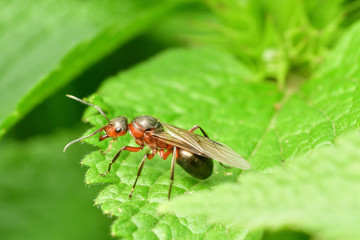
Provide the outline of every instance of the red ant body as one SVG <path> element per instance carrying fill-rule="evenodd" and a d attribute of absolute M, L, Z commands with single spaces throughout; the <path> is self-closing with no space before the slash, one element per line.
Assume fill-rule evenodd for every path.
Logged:
<path fill-rule="evenodd" d="M 115 139 L 129 132 L 139 147 L 125 146 L 120 149 L 113 158 L 106 172 L 100 175 L 105 176 L 111 169 L 112 164 L 116 162 L 122 151 L 138 152 L 146 146 L 152 151 L 145 154 L 142 160 L 132 189 L 129 198 L 131 197 L 146 160 L 151 159 L 158 153 L 161 158 L 165 160 L 172 154 L 170 181 L 168 197 L 169 200 L 174 177 L 174 170 L 175 162 L 183 168 L 188 173 L 192 176 L 199 179 L 206 179 L 212 174 L 213 168 L 213 159 L 231 166 L 243 169 L 250 169 L 249 163 L 238 154 L 230 148 L 223 144 L 210 139 L 202 128 L 196 125 L 188 131 L 162 122 L 152 116 L 144 115 L 137 116 L 128 124 L 127 118 L 123 116 L 119 116 L 110 120 L 106 116 L 98 106 L 91 104 L 71 95 L 65 95 L 68 97 L 87 105 L 94 107 L 107 119 L 109 123 L 87 136 L 82 137 L 71 142 L 65 146 L 64 151 L 72 144 L 86 138 L 93 136 L 99 132 L 105 131 L 105 135 L 100 135 L 99 141 L 109 138 Z M 193 133 L 196 129 L 200 129 L 204 136 Z"/>

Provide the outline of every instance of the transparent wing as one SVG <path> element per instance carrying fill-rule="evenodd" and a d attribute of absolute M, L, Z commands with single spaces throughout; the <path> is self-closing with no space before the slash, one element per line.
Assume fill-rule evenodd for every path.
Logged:
<path fill-rule="evenodd" d="M 160 139 L 168 144 L 176 146 L 192 152 L 196 154 L 210 158 L 229 165 L 233 167 L 244 169 L 250 169 L 250 164 L 246 160 L 233 150 L 229 147 L 222 143 L 217 142 L 205 137 L 171 125 L 165 123 L 161 123 L 166 130 L 166 131 L 155 133 L 153 133 L 153 136 Z"/>

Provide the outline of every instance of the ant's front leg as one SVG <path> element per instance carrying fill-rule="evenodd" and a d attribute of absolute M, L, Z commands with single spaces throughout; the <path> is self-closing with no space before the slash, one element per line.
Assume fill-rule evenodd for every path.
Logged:
<path fill-rule="evenodd" d="M 113 142 L 117 141 L 117 138 L 113 138 L 110 142 L 108 149 L 104 151 L 101 151 L 102 154 L 107 154 L 105 153 L 111 152 L 109 151 L 113 148 L 112 147 Z"/>
<path fill-rule="evenodd" d="M 114 164 L 119 157 L 122 151 L 124 150 L 132 152 L 138 152 L 144 148 L 144 146 L 136 147 L 129 146 L 125 146 L 121 148 L 116 154 L 113 158 L 110 164 L 109 165 L 108 170 L 104 173 L 99 175 L 103 176 L 107 175 L 111 169 L 112 164 Z"/>

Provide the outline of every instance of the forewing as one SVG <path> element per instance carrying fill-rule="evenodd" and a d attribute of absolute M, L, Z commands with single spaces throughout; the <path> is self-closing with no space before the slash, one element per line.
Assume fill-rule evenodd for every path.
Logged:
<path fill-rule="evenodd" d="M 194 133 L 165 123 L 161 123 L 167 132 L 154 133 L 154 136 L 159 138 L 164 141 L 175 146 L 185 149 L 199 155 L 205 156 L 229 165 L 233 167 L 244 169 L 249 169 L 250 167 L 249 163 L 237 153 L 229 147 L 222 143 L 217 142 L 203 136 Z"/>
<path fill-rule="evenodd" d="M 163 131 L 161 132 L 153 133 L 153 136 L 170 145 L 178 147 L 196 154 L 206 157 L 208 157 L 208 156 L 199 151 L 195 148 L 187 143 L 173 136 L 168 132 Z"/>

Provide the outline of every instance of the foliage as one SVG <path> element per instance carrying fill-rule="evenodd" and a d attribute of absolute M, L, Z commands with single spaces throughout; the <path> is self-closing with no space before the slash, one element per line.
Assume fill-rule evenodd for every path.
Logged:
<path fill-rule="evenodd" d="M 208 40 L 236 55 L 250 68 L 256 73 L 252 76 L 254 80 L 275 79 L 279 87 L 283 88 L 288 75 L 295 72 L 306 76 L 322 63 L 328 51 L 342 32 L 341 24 L 349 10 L 341 0 L 326 2 L 326 11 L 323 11 L 323 1 L 265 1 L 261 0 L 249 1 L 236 1 L 208 0 L 209 5 L 216 14 L 218 21 L 214 23 L 212 27 L 215 31 Z"/>
<path fill-rule="evenodd" d="M 72 188 L 69 182 L 78 180 L 57 174 L 56 179 L 61 184 L 51 185 L 56 165 L 45 166 L 46 158 L 58 159 L 58 153 L 70 138 L 63 138 L 78 125 L 62 134 L 51 129 L 51 121 L 60 124 L 64 117 L 47 121 L 46 115 L 76 117 L 79 111 L 66 106 L 81 105 L 64 97 L 64 92 L 82 97 L 95 89 L 87 90 L 94 80 L 101 85 L 95 93 L 84 99 L 101 107 L 110 118 L 123 114 L 130 119 L 142 114 L 152 115 L 167 123 L 187 129 L 197 124 L 204 128 L 211 138 L 229 145 L 251 163 L 252 169 L 248 171 L 225 168 L 216 163 L 213 175 L 205 180 L 194 179 L 177 166 L 171 201 L 166 203 L 169 181 L 170 161 L 163 161 L 158 156 L 146 162 L 132 199 L 128 198 L 141 159 L 145 152 L 133 153 L 124 152 L 107 176 L 101 177 L 115 153 L 122 145 L 136 145 L 129 135 L 119 138 L 107 155 L 100 152 L 107 149 L 109 141 L 98 142 L 97 136 L 84 141 L 98 148 L 83 158 L 82 163 L 88 167 L 85 182 L 90 185 L 108 184 L 96 198 L 95 203 L 104 213 L 115 218 L 110 230 L 113 236 L 131 239 L 278 239 L 312 237 L 335 239 L 353 239 L 360 235 L 354 225 L 358 220 L 359 201 L 356 194 L 360 179 L 356 178 L 359 136 L 354 134 L 337 141 L 339 136 L 359 128 L 360 102 L 359 80 L 360 38 L 359 5 L 354 1 L 331 1 L 325 9 L 320 1 L 219 1 L 162 1 L 155 4 L 145 0 L 131 1 L 42 1 L 25 2 L 16 0 L 0 3 L 0 44 L 5 47 L 0 56 L 0 136 L 15 126 L 5 140 L 0 154 L 15 165 L 12 169 L 22 169 L 21 159 L 29 159 L 35 169 L 47 169 L 40 181 L 29 181 L 28 185 L 43 185 L 45 189 L 68 191 L 75 196 L 79 188 Z M 89 134 L 108 122 L 93 108 L 87 108 L 83 117 L 92 127 L 84 134 Z M 3 174 L 5 190 L 23 193 L 21 172 L 12 171 L 13 177 Z M 169 48 L 132 66 L 121 63 L 148 50 Z M 5 219 L 27 219 L 18 211 L 10 218 L 12 195 L 7 194 L 2 203 Z M 27 138 L 25 129 L 35 129 L 38 125 L 49 126 L 49 134 L 33 140 Z M 31 200 L 39 203 L 39 213 L 41 217 L 48 201 L 60 206 L 57 198 L 39 197 Z M 24 234 L 37 239 L 39 235 L 27 234 L 36 231 L 36 217 L 31 225 L 21 224 Z M 75 144 L 67 150 L 66 156 L 79 160 Z M 67 227 L 67 221 L 55 217 L 49 224 Z M 96 78 L 100 69 L 107 76 L 118 73 L 102 82 Z M 33 116 L 15 124 L 38 104 Z M 49 211 L 50 216 L 66 210 L 57 206 L 56 211 Z M 6 231 L 15 225 L 0 222 Z M 65 204 L 71 212 L 78 205 Z M 46 105 L 45 99 L 62 104 Z M 20 210 L 25 201 L 15 201 Z M 52 195 L 46 191 L 40 191 L 39 196 Z M 109 64 L 118 66 L 116 71 L 110 70 Z M 28 200 L 32 194 L 19 194 Z M 69 85 L 80 81 L 79 88 Z M 8 171 L 8 166 L 3 165 L 2 171 Z M 125 55 L 121 48 L 129 48 Z M 48 99 L 55 92 L 62 93 Z M 335 200 L 338 208 L 332 209 Z M 18 236 L 12 230 L 9 235 Z"/>

